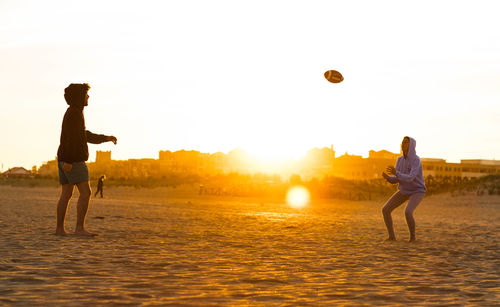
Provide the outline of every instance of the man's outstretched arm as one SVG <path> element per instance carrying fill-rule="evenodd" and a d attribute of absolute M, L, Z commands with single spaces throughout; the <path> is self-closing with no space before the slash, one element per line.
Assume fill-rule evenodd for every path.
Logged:
<path fill-rule="evenodd" d="M 95 134 L 87 130 L 85 131 L 87 140 L 88 143 L 97 144 L 110 141 L 114 143 L 115 145 L 117 142 L 117 138 L 113 136 L 109 136 L 100 134 Z"/>

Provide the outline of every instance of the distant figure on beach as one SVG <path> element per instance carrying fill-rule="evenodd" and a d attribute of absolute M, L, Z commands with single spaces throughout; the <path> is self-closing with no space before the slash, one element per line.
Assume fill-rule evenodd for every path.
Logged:
<path fill-rule="evenodd" d="M 69 201 L 71 199 L 75 184 L 79 191 L 79 196 L 77 204 L 77 218 L 75 232 L 76 235 L 87 236 L 94 236 L 96 235 L 85 230 L 85 220 L 89 205 L 91 194 L 88 171 L 85 161 L 87 161 L 89 156 L 87 143 L 98 144 L 109 141 L 117 143 L 116 137 L 96 134 L 92 133 L 85 128 L 85 123 L 83 111 L 84 107 L 88 105 L 88 91 L 91 87 L 86 83 L 81 84 L 70 84 L 65 90 L 64 98 L 69 106 L 63 118 L 60 142 L 57 155 L 59 172 L 59 180 L 62 187 L 60 196 L 57 206 L 57 223 L 56 234 L 61 235 L 66 234 L 65 227 L 65 218 Z"/>
<path fill-rule="evenodd" d="M 394 184 L 398 183 L 398 190 L 386 203 L 382 210 L 383 215 L 389 236 L 387 240 L 396 240 L 391 213 L 395 209 L 408 200 L 405 210 L 405 215 L 410 234 L 409 242 L 416 241 L 415 228 L 416 228 L 413 213 L 416 208 L 422 200 L 426 191 L 421 160 L 416 154 L 416 142 L 412 137 L 405 136 L 401 145 L 403 155 L 399 157 L 395 166 L 388 166 L 386 170 L 387 173 L 383 172 L 382 175 L 389 183 Z"/>
<path fill-rule="evenodd" d="M 104 176 L 103 174 L 98 180 L 97 191 L 96 191 L 94 196 L 98 196 L 97 195 L 100 191 L 100 197 L 103 198 L 103 183 L 106 178 L 105 174 Z"/>

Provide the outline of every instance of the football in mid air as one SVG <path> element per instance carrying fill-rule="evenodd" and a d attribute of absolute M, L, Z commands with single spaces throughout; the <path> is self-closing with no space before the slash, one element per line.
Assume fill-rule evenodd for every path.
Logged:
<path fill-rule="evenodd" d="M 339 83 L 343 81 L 344 79 L 341 73 L 335 70 L 329 70 L 324 73 L 324 77 L 330 82 L 335 83 Z"/>

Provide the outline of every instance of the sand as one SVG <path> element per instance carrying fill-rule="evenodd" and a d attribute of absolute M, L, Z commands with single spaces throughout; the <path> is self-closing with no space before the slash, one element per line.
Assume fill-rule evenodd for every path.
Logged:
<path fill-rule="evenodd" d="M 331 200 L 317 201 L 302 209 L 291 209 L 283 203 L 262 200 L 190 196 L 177 197 L 165 189 L 141 190 L 121 188 L 105 189 L 105 199 L 93 198 L 87 220 L 87 229 L 100 233 L 99 237 L 55 236 L 55 206 L 60 190 L 55 188 L 27 188 L 0 186 L 0 304 L 47 306 L 117 305 L 122 306 L 151 305 L 314 305 L 498 305 L 500 298 L 500 196 L 455 196 L 443 195 L 427 197 L 416 210 L 417 242 L 407 243 L 408 232 L 402 207 L 393 212 L 397 242 L 385 242 L 386 232 L 380 212 L 384 201 L 352 202 Z M 76 201 L 72 200 L 68 212 L 66 229 L 74 230 Z"/>

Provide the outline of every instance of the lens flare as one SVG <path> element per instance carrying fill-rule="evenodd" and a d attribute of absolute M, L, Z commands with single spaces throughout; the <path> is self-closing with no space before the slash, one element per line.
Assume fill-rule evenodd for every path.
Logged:
<path fill-rule="evenodd" d="M 294 186 L 287 191 L 287 195 L 286 197 L 288 205 L 294 208 L 301 208 L 308 204 L 310 197 L 309 191 L 305 187 L 301 186 Z"/>

